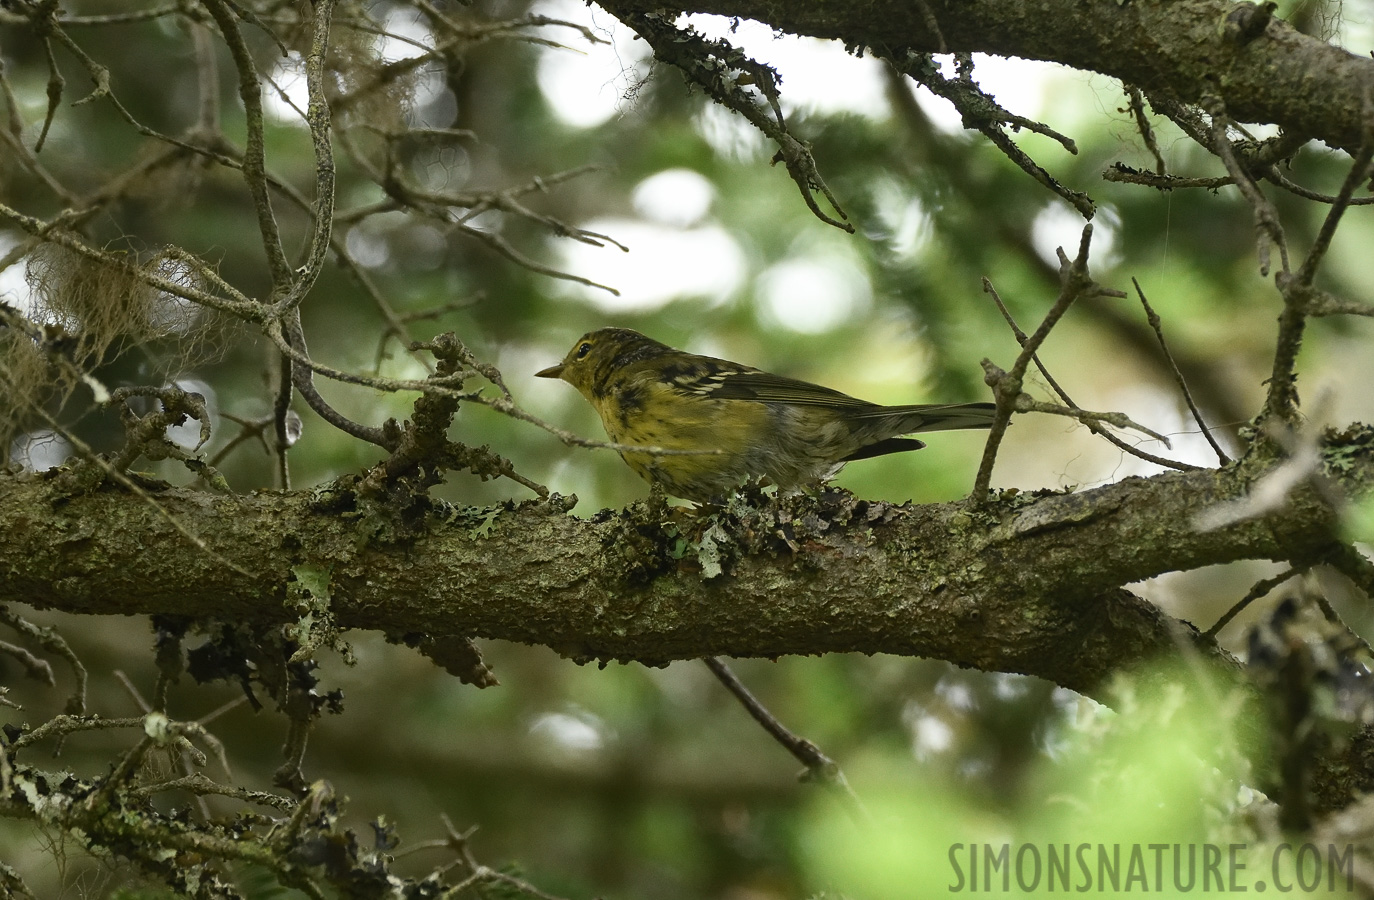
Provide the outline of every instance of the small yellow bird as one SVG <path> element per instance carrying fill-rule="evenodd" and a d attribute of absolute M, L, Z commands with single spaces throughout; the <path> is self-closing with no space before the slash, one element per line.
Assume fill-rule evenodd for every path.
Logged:
<path fill-rule="evenodd" d="M 992 403 L 883 406 L 854 398 L 829 388 L 772 374 L 720 359 L 681 352 L 630 329 L 603 328 L 580 337 L 561 363 L 536 372 L 537 377 L 559 378 L 576 387 L 597 411 L 611 442 L 676 450 L 716 450 L 720 453 L 668 455 L 622 451 L 622 458 L 637 474 L 676 497 L 702 502 L 717 499 L 750 478 L 764 476 L 783 489 L 826 480 L 848 461 L 923 448 L 924 442 L 897 436 L 920 432 L 991 427 L 994 410 Z"/>

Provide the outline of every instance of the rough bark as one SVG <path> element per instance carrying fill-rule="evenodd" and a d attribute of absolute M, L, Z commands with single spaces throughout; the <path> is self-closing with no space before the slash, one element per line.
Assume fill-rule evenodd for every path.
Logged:
<path fill-rule="evenodd" d="M 651 509 L 642 504 L 584 519 L 566 515 L 562 505 L 534 501 L 481 511 L 457 510 L 419 496 L 365 497 L 348 481 L 312 491 L 228 496 L 157 486 L 144 498 L 112 486 L 74 491 L 72 472 L 0 481 L 0 601 L 84 613 L 157 614 L 263 622 L 296 622 L 307 611 L 345 627 L 485 637 L 547 645 L 575 658 L 635 660 L 651 664 L 718 654 L 742 657 L 851 651 L 936 657 L 983 669 L 1031 673 L 1088 694 L 1118 669 L 1175 649 L 1181 628 L 1214 657 L 1222 652 L 1123 587 L 1156 574 L 1246 559 L 1318 562 L 1336 549 L 1337 516 L 1327 499 L 1332 488 L 1358 496 L 1374 478 L 1374 430 L 1352 429 L 1325 444 L 1325 475 L 1302 482 L 1279 508 L 1214 531 L 1199 532 L 1193 523 L 1199 511 L 1240 497 L 1279 460 L 1252 458 L 1225 469 L 1161 474 L 1080 492 L 1004 495 L 985 507 L 954 503 L 919 506 L 870 503 L 836 492 L 743 504 L 728 510 Z M 172 520 L 204 541 L 204 550 L 179 533 Z"/>
<path fill-rule="evenodd" d="M 792 0 L 714 0 L 666 6 L 654 0 L 606 0 L 602 5 L 614 14 L 662 12 L 698 12 L 755 19 L 787 32 L 843 41 L 848 47 L 933 52 L 941 49 L 940 36 L 948 50 L 1050 61 L 1115 77 L 1128 84 L 1187 103 L 1196 103 L 1209 93 L 1218 96 L 1236 121 L 1280 124 L 1288 132 L 1318 139 L 1352 151 L 1364 139 L 1369 98 L 1374 95 L 1374 61 L 1300 33 L 1282 20 L 1270 19 L 1253 4 L 1213 0 L 1100 2 L 1087 5 L 1079 0 L 870 0 L 866 2 L 796 2 Z M 928 9 L 939 29 L 939 37 L 929 27 L 923 9 Z"/>

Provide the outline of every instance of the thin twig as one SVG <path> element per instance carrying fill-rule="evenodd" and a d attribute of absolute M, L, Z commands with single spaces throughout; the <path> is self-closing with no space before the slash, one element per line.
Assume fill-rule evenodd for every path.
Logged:
<path fill-rule="evenodd" d="M 1143 185 L 1165 191 L 1176 189 L 1197 188 L 1215 190 L 1235 183 L 1231 176 L 1209 177 L 1190 177 L 1170 175 L 1162 175 L 1152 172 L 1138 170 L 1117 161 L 1102 173 L 1103 180 L 1110 182 Z"/>
<path fill-rule="evenodd" d="M 1330 195 L 1315 191 L 1293 182 L 1289 179 L 1275 166 L 1270 166 L 1264 174 L 1265 179 L 1271 183 L 1301 198 L 1320 203 L 1329 204 L 1337 202 L 1337 195 Z M 1351 198 L 1346 201 L 1348 206 L 1361 206 L 1374 205 L 1374 196 L 1369 197 Z"/>
<path fill-rule="evenodd" d="M 291 487 L 288 451 L 293 442 L 291 438 L 291 405 L 293 394 L 293 385 L 298 374 L 293 360 L 285 354 L 278 354 L 277 386 L 273 399 L 272 421 L 275 438 L 271 448 L 276 462 L 276 475 L 278 488 L 283 491 L 288 491 Z"/>
<path fill-rule="evenodd" d="M 26 232 L 44 241 L 57 244 L 82 256 L 119 269 L 156 289 L 187 301 L 226 313 L 246 321 L 257 322 L 263 319 L 263 311 L 259 305 L 250 301 L 220 297 L 194 287 L 157 275 L 154 270 L 136 266 L 116 255 L 92 247 L 66 229 L 62 215 L 48 222 L 25 215 L 0 203 L 0 216 L 11 220 Z M 177 254 L 168 252 L 169 258 Z"/>
<path fill-rule="evenodd" d="M 143 799 L 164 791 L 181 790 L 191 793 L 199 800 L 204 801 L 205 795 L 220 795 L 250 803 L 268 806 L 283 811 L 289 811 L 295 808 L 295 801 L 272 793 L 251 790 L 218 783 L 199 773 L 192 773 L 179 778 L 133 788 L 129 793 L 133 797 Z"/>
<path fill-rule="evenodd" d="M 267 255 L 274 293 L 285 293 L 293 283 L 292 271 L 283 248 L 265 177 L 265 156 L 264 123 L 260 78 L 250 50 L 239 27 L 238 20 L 228 3 L 223 0 L 205 0 L 205 5 L 219 27 L 222 36 L 238 71 L 239 94 L 245 109 L 246 136 L 242 173 L 256 213 L 262 245 Z"/>
<path fill-rule="evenodd" d="M 290 373 L 292 383 L 313 410 L 333 426 L 350 435 L 389 450 L 394 449 L 394 443 L 382 429 L 355 422 L 333 408 L 318 392 L 313 383 L 313 374 L 321 369 L 309 357 L 299 319 L 299 309 L 294 308 L 289 311 L 286 323 L 271 322 L 265 332 L 283 354 L 283 371 Z M 279 407 L 277 419 L 280 453 L 284 453 L 285 413 Z M 364 383 L 360 377 L 356 383 Z"/>
<path fill-rule="evenodd" d="M 1156 164 L 1156 173 L 1161 176 L 1167 175 L 1166 164 L 1158 145 L 1147 115 L 1144 108 L 1144 101 L 1140 89 L 1134 86 L 1128 86 L 1127 90 L 1130 110 L 1134 118 L 1139 132 L 1147 148 L 1153 154 Z"/>
<path fill-rule="evenodd" d="M 1092 281 L 1087 266 L 1093 228 L 1088 222 L 1082 230 L 1077 258 L 1071 262 L 1060 248 L 1061 289 L 1055 303 L 1047 313 L 1036 331 L 1027 339 L 1010 372 L 1003 372 L 986 359 L 982 363 L 986 372 L 985 379 L 992 388 L 996 402 L 996 409 L 971 496 L 974 503 L 985 503 L 989 495 L 991 475 L 998 451 L 1020 394 L 1025 373 L 1036 351 L 1075 300 L 1083 296 L 1126 296 L 1123 292 L 1106 289 Z"/>
<path fill-rule="evenodd" d="M 1150 304 L 1137 279 L 1133 277 L 1132 281 L 1149 323 L 1155 334 L 1161 349 L 1167 361 L 1182 395 L 1194 419 L 1204 436 L 1215 452 L 1221 465 L 1226 465 L 1231 461 L 1229 456 L 1223 451 L 1207 426 L 1182 374 L 1169 349 L 1162 331 L 1162 321 Z"/>
<path fill-rule="evenodd" d="M 62 657 L 72 671 L 75 681 L 73 692 L 65 705 L 66 712 L 73 715 L 79 715 L 85 712 L 88 675 L 87 670 L 72 648 L 56 630 L 48 626 L 35 625 L 12 611 L 6 606 L 0 604 L 0 622 L 8 626 L 25 638 L 41 647 Z"/>
<path fill-rule="evenodd" d="M 1374 135 L 1369 135 L 1355 154 L 1349 171 L 1324 220 L 1320 230 L 1296 275 L 1297 282 L 1304 286 L 1311 286 L 1317 271 L 1328 249 L 1343 215 L 1352 202 L 1354 191 L 1368 180 L 1370 173 L 1371 159 L 1374 155 Z"/>
<path fill-rule="evenodd" d="M 1316 288 L 1309 288 L 1303 292 L 1302 299 L 1303 309 L 1309 317 L 1323 317 L 1337 315 L 1352 315 L 1364 317 L 1374 317 L 1374 305 L 1360 301 L 1339 297 Z"/>
<path fill-rule="evenodd" d="M 1105 439 L 1120 449 L 1147 462 L 1181 471 L 1195 471 L 1198 467 L 1150 453 L 1130 444 L 1091 421 L 1083 422 L 1092 433 Z M 983 290 L 992 297 L 995 304 L 1012 331 L 1020 346 L 1024 347 L 1029 338 L 1016 322 L 1010 311 L 988 278 L 983 277 Z M 1067 393 L 1035 353 L 1031 356 L 1042 376 L 1067 407 L 1073 410 L 1081 408 Z"/>
<path fill-rule="evenodd" d="M 60 20 L 64 26 L 102 26 L 114 24 L 136 24 L 175 14 L 182 11 L 185 7 L 180 3 L 174 3 L 133 12 L 98 15 L 65 16 Z"/>
<path fill-rule="evenodd" d="M 1253 602 L 1265 596 L 1277 587 L 1294 577 L 1307 571 L 1310 566 L 1293 566 L 1276 576 L 1257 582 L 1246 595 L 1235 604 L 1205 633 L 1206 637 L 1215 638 L 1220 631 L 1241 612 Z"/>
<path fill-rule="evenodd" d="M 12 752 L 37 743 L 50 737 L 60 737 L 85 731 L 131 728 L 141 729 L 144 724 L 144 717 L 107 718 L 96 716 L 63 714 L 54 717 L 35 728 L 17 737 L 10 743 L 9 748 Z"/>
<path fill-rule="evenodd" d="M 308 98 L 306 121 L 310 132 L 315 160 L 315 198 L 312 210 L 312 235 L 305 263 L 295 271 L 293 283 L 277 305 L 281 311 L 298 306 L 314 286 L 329 252 L 331 243 L 335 197 L 335 165 L 330 137 L 330 111 L 325 89 L 325 74 L 329 32 L 334 0 L 314 0 L 311 5 L 314 18 L 310 50 L 305 63 Z M 267 186 L 264 178 L 260 191 L 266 196 Z"/>
<path fill-rule="evenodd" d="M 1289 272 L 1289 262 L 1285 236 L 1276 211 L 1271 203 L 1258 188 L 1252 178 L 1239 163 L 1228 134 L 1228 119 L 1223 101 L 1214 95 L 1204 98 L 1204 105 L 1212 118 L 1209 147 L 1222 161 L 1236 185 L 1250 205 L 1255 219 L 1256 236 L 1261 275 L 1267 276 L 1270 270 L 1270 244 L 1276 246 L 1280 253 L 1282 272 Z"/>
<path fill-rule="evenodd" d="M 1228 121 L 1224 104 L 1220 98 L 1213 95 L 1204 98 L 1204 104 L 1212 118 L 1210 147 L 1221 160 L 1251 207 L 1255 222 L 1257 247 L 1262 275 L 1268 275 L 1270 268 L 1270 243 L 1280 250 L 1281 268 L 1276 280 L 1284 297 L 1284 308 L 1280 314 L 1273 365 L 1265 407 L 1265 414 L 1288 422 L 1297 416 L 1298 400 L 1294 368 L 1305 328 L 1305 314 L 1291 299 L 1291 293 L 1283 293 L 1283 286 L 1289 282 L 1290 268 L 1285 236 L 1276 210 L 1239 163 L 1227 133 Z"/>
<path fill-rule="evenodd" d="M 1079 152 L 1073 140 L 1042 123 L 1013 114 L 996 102 L 995 98 L 983 91 L 973 79 L 974 62 L 970 53 L 956 54 L 958 73 L 956 78 L 947 78 L 940 71 L 931 54 L 909 52 L 901 57 L 888 53 L 883 55 L 896 71 L 911 78 L 935 94 L 951 102 L 961 114 L 964 127 L 979 131 L 1020 168 L 1038 182 L 1068 202 L 1088 220 L 1095 214 L 1095 204 L 1087 194 L 1069 188 L 1054 178 L 1011 140 L 1004 127 L 1029 130 L 1055 140 L 1069 152 L 1075 154 Z"/>
<path fill-rule="evenodd" d="M 1298 271 L 1290 275 L 1285 255 L 1283 271 L 1276 275 L 1276 284 L 1284 300 L 1284 309 L 1279 318 L 1279 328 L 1265 409 L 1266 415 L 1288 420 L 1295 416 L 1298 403 L 1295 368 L 1305 326 L 1305 318 L 1319 306 L 1319 299 L 1331 296 L 1313 288 L 1313 281 L 1356 188 L 1368 180 L 1374 149 L 1374 126 L 1367 125 L 1365 139 L 1355 155 L 1351 166 L 1314 242 Z M 1366 97 L 1365 110 L 1367 120 L 1374 104 Z"/>
<path fill-rule="evenodd" d="M 759 63 L 723 39 L 707 39 L 691 28 L 678 28 L 673 16 L 657 11 L 622 15 L 620 19 L 652 47 L 656 58 L 679 69 L 688 80 L 700 87 L 716 102 L 742 116 L 779 147 L 773 162 L 782 162 L 799 190 L 807 207 L 821 221 L 850 233 L 855 230 L 835 197 L 822 178 L 809 147 L 790 133 L 781 110 L 778 92 L 779 77 L 773 68 Z M 837 219 L 822 211 L 816 199 L 817 192 L 823 197 L 841 218 Z M 727 77 L 732 71 L 748 78 Z"/>
<path fill-rule="evenodd" d="M 224 412 L 220 415 L 241 425 L 241 431 L 214 454 L 207 463 L 212 467 L 218 467 L 239 445 L 256 437 L 261 441 L 266 449 L 271 452 L 263 437 L 264 432 L 274 421 L 272 417 L 266 417 L 255 420 L 245 420 Z"/>
<path fill-rule="evenodd" d="M 1015 412 L 1035 412 L 1072 418 L 1085 424 L 1104 424 L 1123 429 L 1134 430 L 1172 449 L 1171 443 L 1167 437 L 1131 419 L 1123 413 L 1090 411 L 1077 406 L 1070 407 L 1034 400 L 1030 395 L 1023 393 L 1016 399 Z"/>
<path fill-rule="evenodd" d="M 833 789 L 845 801 L 848 808 L 858 821 L 865 824 L 870 821 L 867 811 L 848 783 L 840 767 L 813 743 L 789 730 L 762 704 L 734 674 L 723 660 L 717 657 L 706 657 L 702 660 L 720 682 L 735 696 L 753 718 L 785 749 L 806 767 L 806 777 Z"/>
<path fill-rule="evenodd" d="M 0 641 L 0 653 L 12 657 L 23 667 L 28 677 L 41 681 L 51 687 L 56 684 L 56 679 L 50 664 L 24 648 L 5 641 Z"/>

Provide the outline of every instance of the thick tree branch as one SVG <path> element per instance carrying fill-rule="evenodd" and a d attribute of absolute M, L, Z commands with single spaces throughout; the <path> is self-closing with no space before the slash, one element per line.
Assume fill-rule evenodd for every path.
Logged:
<path fill-rule="evenodd" d="M 850 4 L 732 0 L 707 0 L 665 7 L 659 0 L 607 0 L 602 5 L 617 16 L 656 11 L 700 12 L 757 19 L 783 31 L 843 41 L 847 46 L 938 52 L 982 52 L 1055 62 L 1115 77 L 1150 94 L 1162 94 L 1185 103 L 1197 103 L 1207 92 L 1218 95 L 1235 121 L 1276 123 L 1290 133 L 1308 135 L 1353 152 L 1363 140 L 1362 110 L 1366 93 L 1374 86 L 1374 62 L 1303 34 L 1280 19 L 1257 20 L 1254 4 L 1214 0 L 1183 0 L 1166 3 L 1098 3 L 1089 8 L 1073 0 L 1026 0 L 1012 5 L 1000 0 L 930 0 L 921 4 L 892 0 Z M 1243 26 L 1248 22 L 1264 26 L 1256 34 Z M 928 26 L 933 17 L 939 33 Z"/>
<path fill-rule="evenodd" d="M 1199 511 L 1239 498 L 1276 462 L 1251 458 L 1229 468 L 1134 478 L 1086 492 L 998 497 L 982 508 L 956 503 L 912 507 L 872 503 L 837 492 L 741 505 L 726 511 L 676 509 L 654 514 L 641 505 L 580 520 L 563 514 L 566 504 L 531 502 L 472 513 L 419 497 L 374 499 L 350 481 L 308 492 L 223 496 L 170 488 L 152 492 L 163 512 L 115 486 L 83 492 L 69 473 L 0 482 L 0 600 L 86 613 L 165 614 L 262 622 L 293 620 L 288 601 L 293 568 L 308 566 L 328 572 L 333 618 L 344 627 L 470 635 L 546 645 L 575 658 L 637 660 L 651 664 L 718 654 L 740 657 L 854 651 L 935 657 L 983 669 L 1034 674 L 1089 694 L 1117 669 L 1172 650 L 1178 623 L 1123 588 L 1155 574 L 1247 559 L 1317 562 L 1337 549 L 1337 516 L 1311 479 L 1293 487 L 1285 505 L 1204 533 L 1194 527 Z M 1357 428 L 1329 439 L 1324 451 L 1326 483 L 1358 497 L 1374 482 L 1374 429 Z M 192 545 L 168 520 L 168 515 L 207 544 L 211 553 Z M 258 576 L 233 573 L 217 554 Z"/>

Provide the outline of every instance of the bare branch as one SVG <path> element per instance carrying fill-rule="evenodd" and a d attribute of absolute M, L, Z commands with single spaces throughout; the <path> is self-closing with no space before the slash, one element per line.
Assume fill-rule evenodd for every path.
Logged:
<path fill-rule="evenodd" d="M 184 8 L 179 2 L 142 10 L 120 13 L 93 15 L 64 16 L 61 21 L 64 26 L 102 26 L 116 24 L 131 24 L 154 20 L 182 12 Z"/>
<path fill-rule="evenodd" d="M 35 625 L 0 603 L 0 622 L 8 626 L 30 642 L 61 657 L 72 671 L 75 682 L 75 687 L 65 706 L 66 713 L 73 715 L 79 715 L 85 712 L 88 676 L 86 668 L 60 633 L 50 627 Z"/>
<path fill-rule="evenodd" d="M 1354 191 L 1371 177 L 1371 159 L 1374 155 L 1374 125 L 1371 125 L 1371 137 L 1354 155 L 1350 168 L 1324 220 L 1320 230 L 1295 277 L 1298 284 L 1310 287 L 1345 211 L 1351 205 Z"/>
<path fill-rule="evenodd" d="M 292 271 L 283 249 L 265 178 L 265 148 L 263 132 L 263 112 L 259 75 L 250 51 L 239 27 L 237 17 L 226 0 L 204 0 L 205 6 L 217 23 L 238 71 L 239 94 L 245 109 L 247 134 L 244 152 L 243 178 L 252 199 L 271 274 L 274 293 L 285 293 L 293 283 Z"/>
<path fill-rule="evenodd" d="M 1097 285 L 1088 274 L 1087 264 L 1092 232 L 1092 223 L 1086 223 L 1082 231 L 1078 255 L 1071 263 L 1060 249 L 1062 287 L 1059 296 L 1036 330 L 1023 344 L 1010 372 L 1003 372 L 987 360 L 983 361 L 987 382 L 993 389 L 997 407 L 971 495 L 974 503 L 985 503 L 989 496 L 990 480 L 997 453 L 1012 413 L 1021 394 L 1024 375 L 1039 347 L 1075 300 L 1083 296 L 1125 295 Z"/>
<path fill-rule="evenodd" d="M 1103 429 L 1090 418 L 1083 421 L 1092 433 L 1105 439 L 1120 449 L 1145 461 L 1176 470 L 1185 471 L 1193 470 L 1197 467 L 1149 453 L 1129 444 L 1110 432 Z M 1011 313 L 990 281 L 985 277 L 983 281 L 984 291 L 992 297 L 995 304 L 1015 336 L 1020 346 L 1024 347 L 1029 338 L 1020 328 Z M 1033 354 L 1032 358 L 1039 371 L 1055 393 L 1070 410 L 1080 409 L 1049 371 L 1037 354 Z"/>
<path fill-rule="evenodd" d="M 1129 102 L 1129 109 L 1135 121 L 1139 132 L 1144 143 L 1155 159 L 1156 166 L 1155 173 L 1159 176 L 1167 176 L 1166 163 L 1156 141 L 1154 133 L 1144 108 L 1144 101 L 1141 91 L 1136 86 L 1127 86 L 1127 94 Z"/>
<path fill-rule="evenodd" d="M 24 648 L 4 641 L 0 641 L 0 653 L 11 657 L 20 664 L 30 678 L 41 681 L 50 686 L 56 685 L 56 681 L 51 665 Z"/>
<path fill-rule="evenodd" d="M 1278 575 L 1259 581 L 1235 604 L 1207 630 L 1206 636 L 1214 638 L 1233 619 L 1253 602 L 1265 596 L 1279 586 L 1296 576 L 1308 571 L 1309 566 L 1293 566 Z"/>
<path fill-rule="evenodd" d="M 1270 268 L 1270 245 L 1278 246 L 1281 259 L 1281 270 L 1286 273 L 1290 270 L 1285 236 L 1276 211 L 1271 203 L 1258 188 L 1238 160 L 1228 134 L 1228 122 L 1225 106 L 1219 98 L 1213 95 L 1204 99 L 1204 105 L 1211 116 L 1210 141 L 1205 143 L 1222 161 L 1233 181 L 1250 205 L 1254 216 L 1261 275 L 1268 275 Z"/>
<path fill-rule="evenodd" d="M 820 209 L 814 195 L 819 190 L 842 220 L 847 217 L 822 179 L 808 147 L 789 132 L 778 101 L 778 76 L 774 70 L 753 60 L 724 40 L 708 40 L 691 29 L 679 29 L 669 16 L 659 12 L 616 14 L 653 48 L 657 58 L 676 67 L 693 83 L 701 87 L 718 103 L 740 114 L 779 146 L 773 161 L 784 163 L 808 207 L 818 219 L 852 234 L 854 225 L 833 218 Z M 749 85 L 761 95 L 764 103 L 748 90 Z"/>
<path fill-rule="evenodd" d="M 313 231 L 305 262 L 297 271 L 288 291 L 278 302 L 279 311 L 300 305 L 314 285 L 331 247 L 335 195 L 335 166 L 330 138 L 330 112 L 324 84 L 329 33 L 334 0 L 317 0 L 311 4 L 314 20 L 310 51 L 305 65 L 309 99 L 306 120 L 310 132 L 315 159 L 315 197 L 312 209 Z M 268 194 L 264 167 L 260 192 L 264 197 Z"/>
<path fill-rule="evenodd" d="M 819 783 L 833 790 L 845 803 L 847 809 L 859 824 L 870 824 L 871 820 L 866 809 L 847 781 L 840 767 L 812 742 L 796 734 L 786 727 L 762 704 L 734 674 L 723 660 L 717 657 L 706 657 L 702 660 L 716 677 L 736 698 L 756 722 L 795 758 L 806 767 L 805 779 Z"/>
<path fill-rule="evenodd" d="M 0 215 L 14 222 L 25 231 L 43 241 L 60 245 L 85 257 L 127 272 L 148 285 L 176 297 L 220 311 L 248 321 L 261 321 L 264 314 L 259 305 L 250 301 L 220 297 L 186 284 L 157 275 L 154 270 L 135 266 L 120 256 L 90 247 L 79 237 L 67 231 L 61 216 L 49 223 L 20 213 L 0 203 Z M 174 249 L 171 258 L 186 259 Z"/>
<path fill-rule="evenodd" d="M 1165 445 L 1166 448 L 1172 448 L 1171 442 L 1165 436 L 1134 421 L 1123 413 L 1090 411 L 1077 407 L 1069 407 L 1035 400 L 1027 394 L 1023 394 L 1017 399 L 1015 407 L 1017 412 L 1035 412 L 1072 418 L 1084 423 L 1105 424 L 1124 429 L 1134 430 Z"/>
<path fill-rule="evenodd" d="M 1221 448 L 1206 424 L 1192 396 L 1191 392 L 1168 347 L 1163 334 L 1161 319 L 1150 305 L 1138 281 L 1132 277 L 1132 282 L 1147 316 L 1147 320 L 1155 334 L 1161 349 L 1174 375 L 1176 383 L 1195 421 L 1206 439 L 1216 454 L 1220 463 L 1224 465 L 1230 462 L 1230 458 Z"/>
<path fill-rule="evenodd" d="M 1143 185 L 1165 191 L 1176 189 L 1197 188 L 1215 190 L 1235 183 L 1231 177 L 1186 177 L 1159 174 L 1152 172 L 1142 172 L 1120 162 L 1116 162 L 1101 174 L 1104 180 L 1111 182 Z"/>
<path fill-rule="evenodd" d="M 166 781 L 134 788 L 129 792 L 130 796 L 137 798 L 148 798 L 155 794 L 175 790 L 186 791 L 198 797 L 213 795 L 224 796 L 250 803 L 267 806 L 283 811 L 291 811 L 295 806 L 295 801 L 267 792 L 251 790 L 218 783 L 201 774 L 197 773 Z"/>

